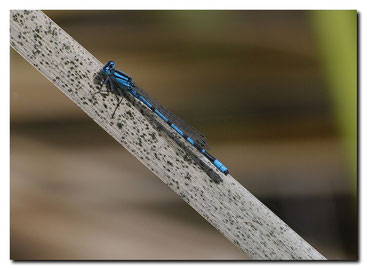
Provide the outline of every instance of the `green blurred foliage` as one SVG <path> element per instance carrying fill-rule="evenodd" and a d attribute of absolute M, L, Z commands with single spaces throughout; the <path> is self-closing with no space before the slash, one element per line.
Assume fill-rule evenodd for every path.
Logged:
<path fill-rule="evenodd" d="M 347 161 L 349 165 L 352 182 L 353 193 L 357 195 L 357 11 L 353 10 L 347 11 L 314 11 L 312 17 L 315 29 L 316 35 L 324 65 L 327 81 L 330 91 L 331 100 L 334 105 L 335 120 L 340 130 L 342 140 L 345 148 Z"/>

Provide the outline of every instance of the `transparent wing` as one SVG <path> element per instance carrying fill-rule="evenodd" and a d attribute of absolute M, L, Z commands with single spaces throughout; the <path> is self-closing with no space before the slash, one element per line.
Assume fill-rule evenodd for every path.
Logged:
<path fill-rule="evenodd" d="M 182 130 L 185 134 L 191 138 L 199 145 L 204 148 L 208 150 L 209 148 L 208 142 L 205 136 L 201 133 L 186 123 L 174 114 L 166 109 L 161 105 L 146 92 L 142 89 L 135 85 L 134 86 L 134 90 L 143 97 L 163 114 L 169 121 L 173 123 Z"/>

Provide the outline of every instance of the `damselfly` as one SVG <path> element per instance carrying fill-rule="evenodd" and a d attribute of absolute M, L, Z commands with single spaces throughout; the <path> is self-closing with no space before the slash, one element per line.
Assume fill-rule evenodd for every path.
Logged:
<path fill-rule="evenodd" d="M 206 151 L 205 148 L 208 148 L 208 142 L 204 135 L 194 129 L 185 123 L 172 113 L 167 110 L 156 101 L 147 93 L 136 85 L 131 77 L 122 72 L 115 69 L 115 64 L 113 61 L 109 61 L 102 69 L 100 73 L 104 79 L 104 83 L 107 87 L 108 91 L 120 96 L 120 99 L 114 110 L 112 117 L 115 115 L 116 111 L 123 99 L 123 91 L 127 92 L 140 101 L 164 121 L 174 130 L 184 138 L 209 160 L 213 165 L 226 175 L 230 174 L 229 173 L 228 169 L 220 162 Z"/>

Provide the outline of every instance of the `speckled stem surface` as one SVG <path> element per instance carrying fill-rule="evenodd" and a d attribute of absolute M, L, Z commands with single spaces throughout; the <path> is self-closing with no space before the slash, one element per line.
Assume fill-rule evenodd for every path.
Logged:
<path fill-rule="evenodd" d="M 31 64 L 37 69 L 96 122 L 165 183 L 227 238 L 253 259 L 262 260 L 326 260 L 323 256 L 304 240 L 257 199 L 230 175 L 226 176 L 221 173 L 188 143 L 169 129 L 165 130 L 165 123 L 137 102 L 130 102 L 125 99 L 117 111 L 114 120 L 110 117 L 116 105 L 116 99 L 112 94 L 105 96 L 92 94 L 99 91 L 99 86 L 95 82 L 95 76 L 100 70 L 103 64 L 94 57 L 41 11 L 31 11 L 18 10 L 10 12 L 10 45 Z"/>

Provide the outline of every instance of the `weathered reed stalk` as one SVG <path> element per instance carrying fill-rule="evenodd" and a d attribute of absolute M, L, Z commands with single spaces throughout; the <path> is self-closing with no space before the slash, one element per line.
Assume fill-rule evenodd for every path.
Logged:
<path fill-rule="evenodd" d="M 241 249 L 253 259 L 284 260 L 324 260 L 325 258 L 290 228 L 231 176 L 225 176 L 221 173 L 188 143 L 165 126 L 163 122 L 139 103 L 132 103 L 125 100 L 118 109 L 114 119 L 109 118 L 117 101 L 113 96 L 91 95 L 99 90 L 94 78 L 103 65 L 41 11 L 32 11 L 18 10 L 10 12 L 10 45 L 95 121 L 193 208 L 232 242 Z"/>

